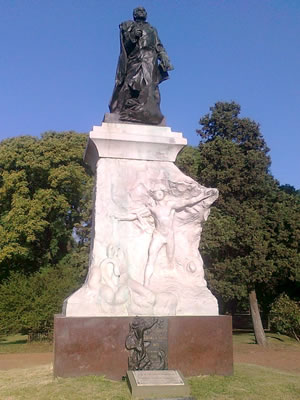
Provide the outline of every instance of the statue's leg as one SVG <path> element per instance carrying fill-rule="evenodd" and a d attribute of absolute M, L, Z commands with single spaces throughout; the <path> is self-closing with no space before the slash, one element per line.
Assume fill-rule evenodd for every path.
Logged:
<path fill-rule="evenodd" d="M 166 245 L 166 253 L 169 264 L 168 265 L 169 268 L 172 269 L 175 267 L 175 245 L 175 240 L 173 232 L 168 236 L 168 239 Z"/>
<path fill-rule="evenodd" d="M 149 248 L 148 253 L 148 258 L 144 273 L 144 286 L 149 286 L 150 280 L 153 273 L 155 264 L 158 254 L 165 242 L 164 238 L 159 234 L 155 234 L 155 232 L 154 231 L 152 238 Z"/>

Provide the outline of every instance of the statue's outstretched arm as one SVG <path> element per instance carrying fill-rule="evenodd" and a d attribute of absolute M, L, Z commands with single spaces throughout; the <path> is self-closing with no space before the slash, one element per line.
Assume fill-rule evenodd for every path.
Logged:
<path fill-rule="evenodd" d="M 191 207 L 197 204 L 198 203 L 203 201 L 211 197 L 216 198 L 217 198 L 218 194 L 218 190 L 216 189 L 211 189 L 205 192 L 204 192 L 197 196 L 187 199 L 181 200 L 174 202 L 174 207 L 176 211 L 178 211 L 185 208 L 186 207 Z"/>

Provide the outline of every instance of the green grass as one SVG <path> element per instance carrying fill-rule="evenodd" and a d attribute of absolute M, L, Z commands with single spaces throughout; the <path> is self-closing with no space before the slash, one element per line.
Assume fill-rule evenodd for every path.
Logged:
<path fill-rule="evenodd" d="M 268 345 L 272 345 L 287 346 L 299 346 L 300 349 L 300 343 L 298 342 L 294 339 L 287 336 L 276 333 L 266 332 L 266 336 Z M 234 333 L 233 331 L 233 343 L 236 344 L 256 344 L 255 342 L 255 338 L 254 333 L 250 332 L 235 331 Z"/>
<path fill-rule="evenodd" d="M 37 342 L 27 342 L 27 335 L 16 334 L 18 335 L 13 335 L 5 337 L 0 337 L 0 354 L 7 353 L 34 353 L 53 352 L 53 344 L 49 342 L 45 341 Z"/>
<path fill-rule="evenodd" d="M 131 396 L 125 382 L 117 382 L 108 380 L 103 377 L 92 376 L 76 378 L 64 378 L 53 379 L 51 365 L 39 367 L 6 371 L 1 371 L 0 382 L 0 400 L 7 400 L 85 400 L 89 399 L 98 400 L 129 400 Z M 202 376 L 189 379 L 193 396 L 197 399 L 216 400 L 300 400 L 300 375 L 282 372 L 267 368 L 244 364 L 236 364 L 234 376 L 229 377 L 215 376 Z"/>
<path fill-rule="evenodd" d="M 299 400 L 300 396 L 300 375 L 291 373 L 287 373 L 272 369 L 254 365 L 244 364 L 235 364 L 235 370 L 234 375 L 230 377 L 214 376 L 208 376 L 195 378 L 191 378 L 190 382 L 192 389 L 192 393 L 197 399 L 216 400 L 283 400 Z"/>
<path fill-rule="evenodd" d="M 90 376 L 77 378 L 53 378 L 52 366 L 48 365 L 39 367 L 6 371 L 1 371 L 0 382 L 0 400 L 30 400 L 34 399 L 43 400 L 83 400 L 94 399 L 113 400 L 130 399 L 131 397 L 126 385 L 124 382 L 117 382 L 108 380 L 103 377 Z"/>
<path fill-rule="evenodd" d="M 91 399 L 114 400 L 131 399 L 129 391 L 125 382 L 119 382 L 111 381 L 102 377 L 91 376 L 76 378 L 53 378 L 52 365 L 46 365 L 32 368 L 1 371 L 0 378 L 0 400 L 87 400 Z M 197 399 L 216 400 L 300 400 L 300 374 L 290 373 L 260 366 L 245 364 L 235 364 L 234 375 L 229 377 L 215 376 L 206 376 L 194 377 L 189 379 L 192 391 L 191 395 Z M 0 353 L 48 352 L 52 350 L 52 344 L 45 342 L 39 342 L 27 343 L 27 336 L 16 335 L 0 339 Z M 268 343 L 275 348 L 287 348 L 291 349 L 295 346 L 299 349 L 300 345 L 297 341 L 282 335 L 267 333 Z M 233 336 L 234 344 L 254 344 L 254 334 L 237 332 Z"/>

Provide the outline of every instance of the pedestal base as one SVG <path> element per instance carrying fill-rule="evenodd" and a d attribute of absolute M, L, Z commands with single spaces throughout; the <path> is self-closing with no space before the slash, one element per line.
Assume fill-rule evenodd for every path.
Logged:
<path fill-rule="evenodd" d="M 133 317 L 67 317 L 56 315 L 54 321 L 54 375 L 64 377 L 90 375 L 104 375 L 109 378 L 118 380 L 125 376 L 128 369 L 128 359 L 129 353 L 125 347 L 125 341 L 129 331 L 129 323 L 133 322 Z M 233 371 L 232 326 L 231 316 L 176 316 L 174 317 L 165 317 L 168 321 L 168 369 L 175 369 L 181 371 L 184 376 L 196 376 L 202 374 L 232 375 Z"/>

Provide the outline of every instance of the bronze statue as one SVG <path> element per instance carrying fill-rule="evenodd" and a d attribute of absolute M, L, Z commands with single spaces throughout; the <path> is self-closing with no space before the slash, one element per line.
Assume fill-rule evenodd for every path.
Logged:
<path fill-rule="evenodd" d="M 160 95 L 158 87 L 160 83 L 168 78 L 168 71 L 173 69 L 167 54 L 158 36 L 156 29 L 146 22 L 147 13 L 144 7 L 136 7 L 133 12 L 134 21 L 126 21 L 120 24 L 120 54 L 116 73 L 115 86 L 109 107 L 111 113 L 117 113 L 121 121 L 135 122 L 147 124 L 159 125 L 164 118 L 160 110 Z"/>
<path fill-rule="evenodd" d="M 153 327 L 158 322 L 157 318 L 146 319 L 139 317 L 135 317 L 132 323 L 133 324 L 129 324 L 130 331 L 128 336 L 126 338 L 125 345 L 126 349 L 131 351 L 131 355 L 129 358 L 129 364 L 128 366 L 130 370 L 142 370 L 151 369 L 151 361 L 147 352 L 147 348 L 150 344 L 150 342 L 144 340 L 144 336 L 145 332 Z"/>

